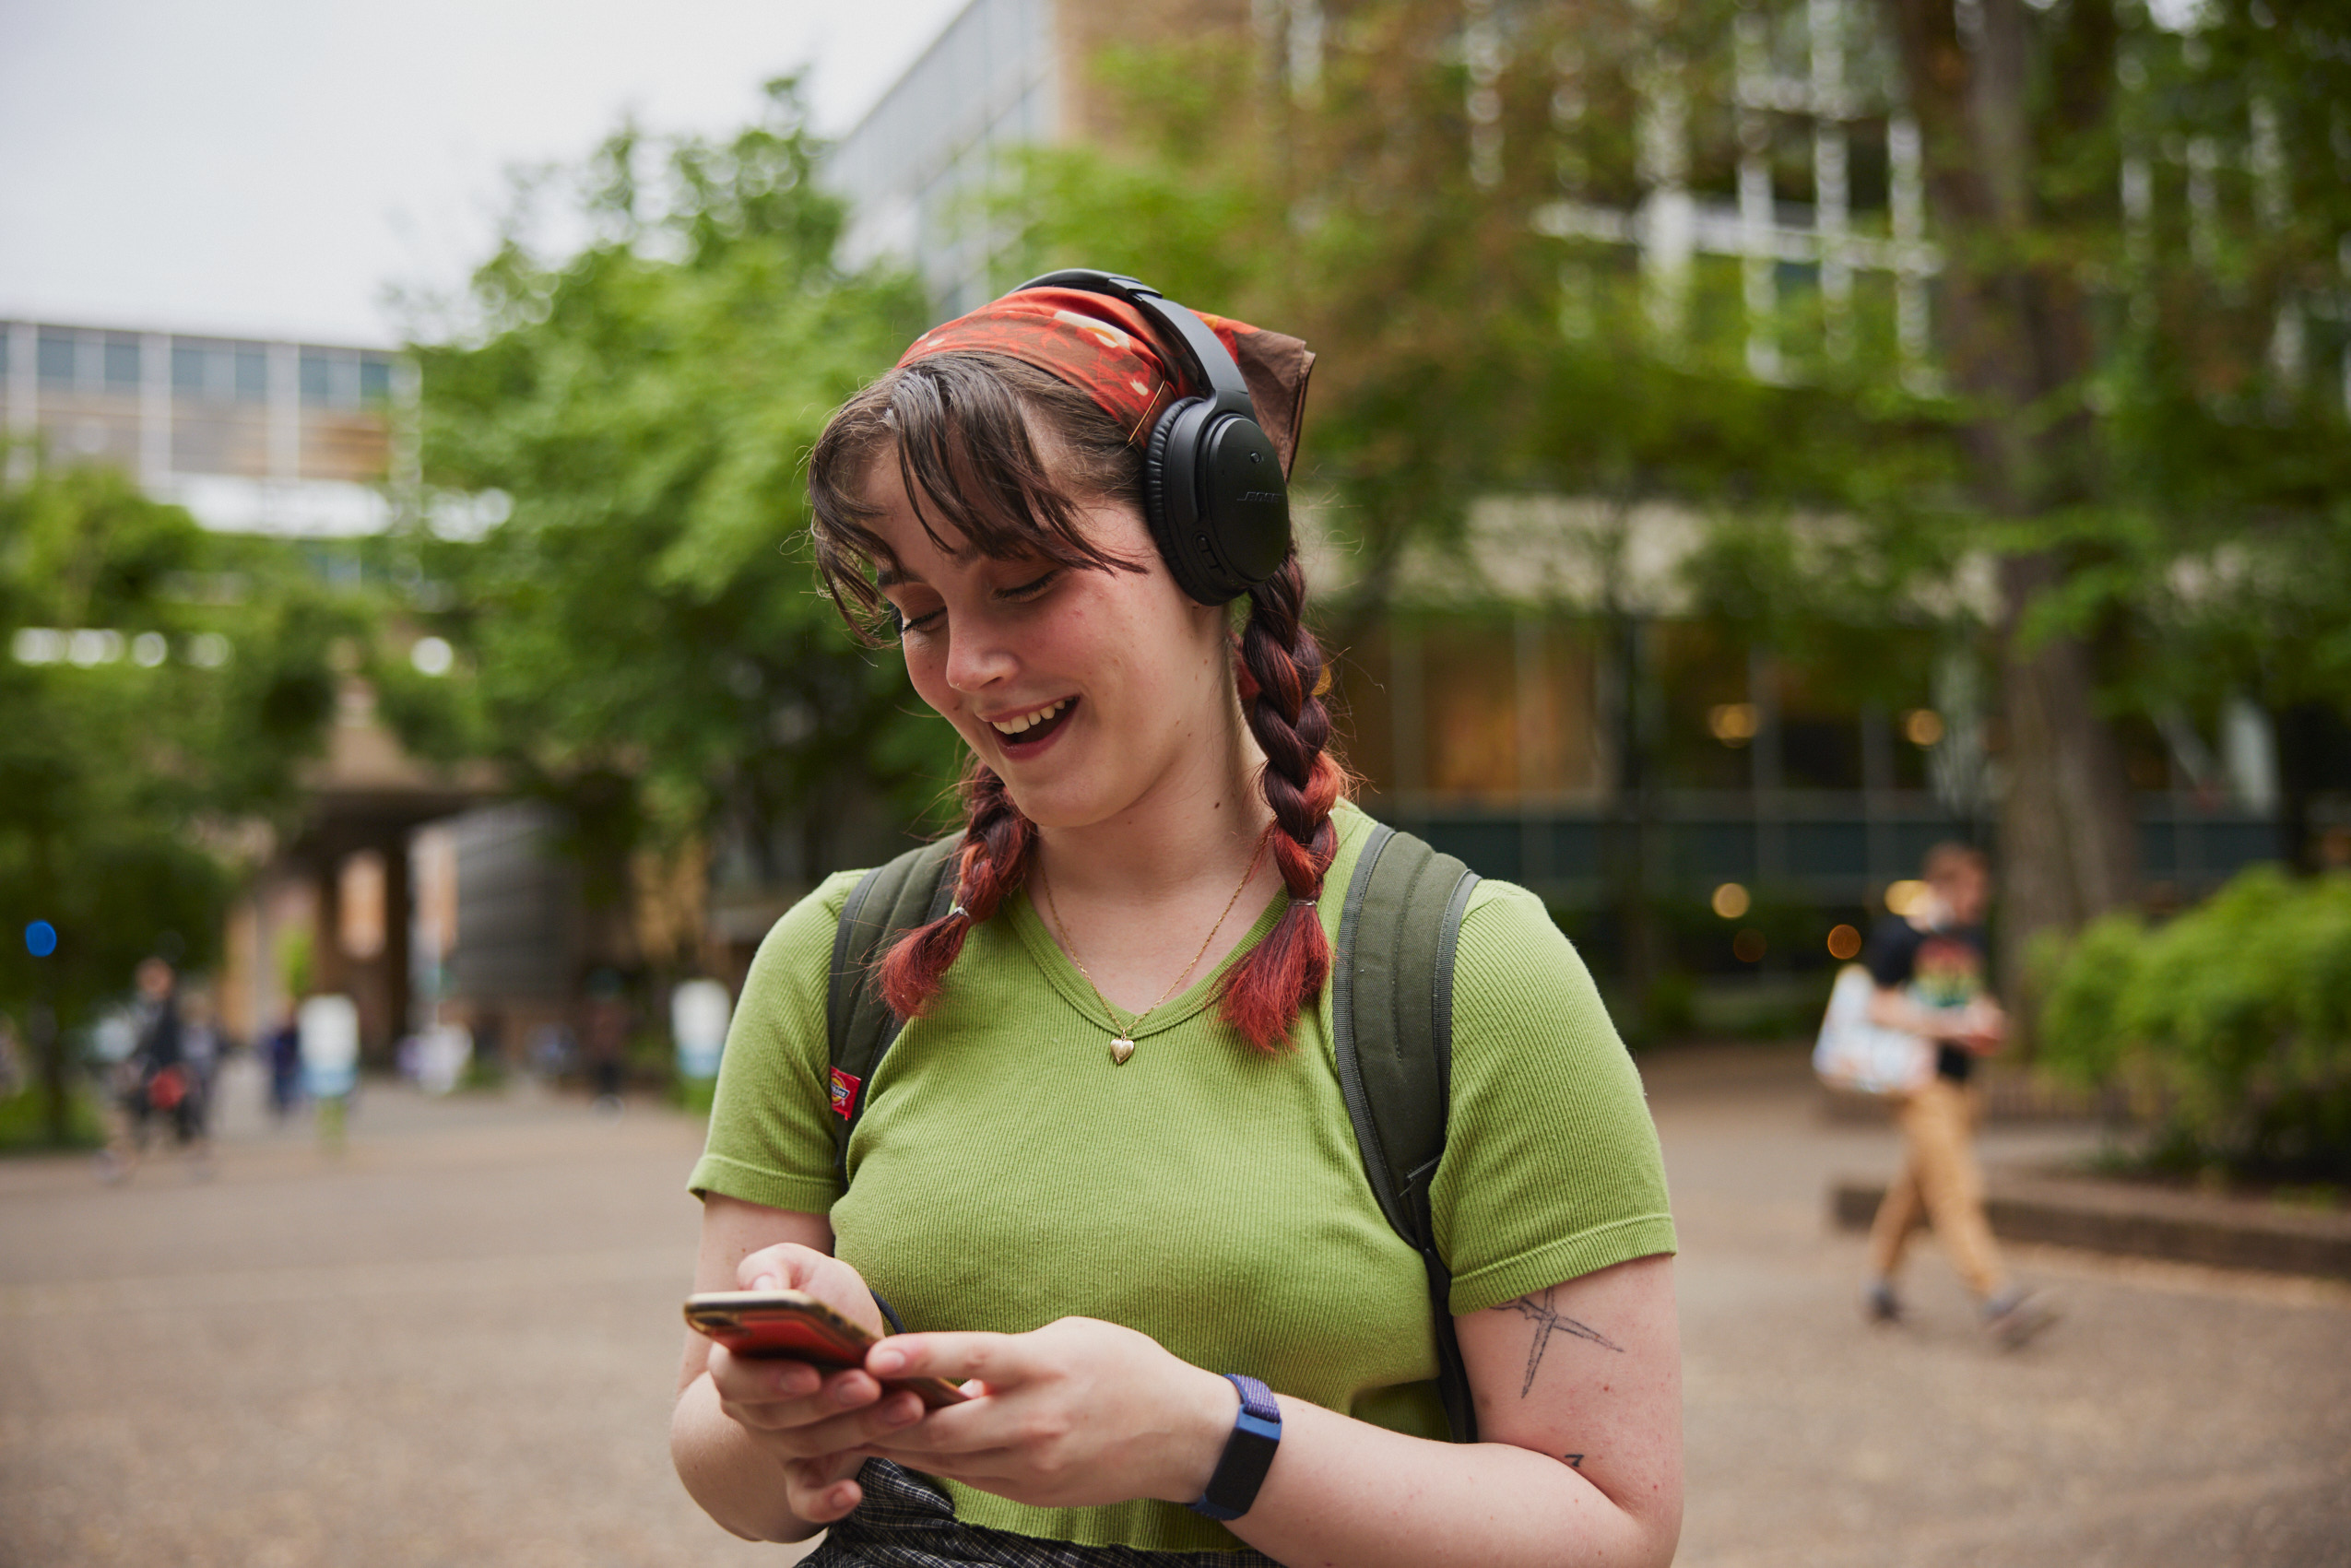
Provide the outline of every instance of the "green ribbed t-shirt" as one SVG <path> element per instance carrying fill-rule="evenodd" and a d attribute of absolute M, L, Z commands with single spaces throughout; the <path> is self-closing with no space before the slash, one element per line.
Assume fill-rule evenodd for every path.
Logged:
<path fill-rule="evenodd" d="M 1258 1376 L 1276 1390 L 1399 1431 L 1443 1438 L 1424 1271 L 1373 1198 L 1336 1075 L 1328 991 L 1283 1055 L 1258 1055 L 1213 1009 L 1221 968 L 1151 1015 L 1126 1066 L 1113 1065 L 1103 1007 L 1022 896 L 973 930 L 930 1014 L 908 1024 L 875 1071 L 849 1150 L 847 1191 L 834 1178 L 824 1000 L 837 918 L 858 872 L 833 876 L 779 920 L 758 951 L 727 1040 L 705 1152 L 691 1176 L 691 1189 L 831 1218 L 838 1252 L 894 1305 L 909 1329 L 1023 1332 L 1072 1315 L 1140 1329 L 1189 1363 Z M 1448 1142 L 1432 1193 L 1436 1238 L 1453 1270 L 1452 1311 L 1467 1315 L 1613 1264 L 1676 1249 L 1659 1147 L 1638 1079 L 1582 962 L 1531 893 L 1487 879 L 1470 900 L 1458 949 Z M 959 1516 L 972 1524 L 1054 1539 L 1165 1550 L 1234 1550 L 1240 1544 L 1222 1525 L 1156 1500 L 1073 1510 L 1030 1507 L 950 1481 Z M 1326 885 L 1343 890 L 1372 820 L 1342 805 L 1340 850 Z M 1341 900 L 1330 897 L 1320 913 L 1334 938 Z M 1235 957 L 1270 929 L 1277 900 Z"/>

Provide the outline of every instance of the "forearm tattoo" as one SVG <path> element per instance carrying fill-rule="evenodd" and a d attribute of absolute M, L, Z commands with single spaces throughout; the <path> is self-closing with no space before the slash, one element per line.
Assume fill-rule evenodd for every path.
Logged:
<path fill-rule="evenodd" d="M 1590 1341 L 1609 1350 L 1622 1353 L 1624 1348 L 1590 1326 L 1556 1311 L 1553 1304 L 1554 1286 L 1542 1291 L 1539 1303 L 1531 1295 L 1508 1303 L 1505 1307 L 1530 1320 L 1534 1326 L 1520 1397 L 1530 1395 L 1548 1345 L 1554 1333 L 1564 1333 Z"/>

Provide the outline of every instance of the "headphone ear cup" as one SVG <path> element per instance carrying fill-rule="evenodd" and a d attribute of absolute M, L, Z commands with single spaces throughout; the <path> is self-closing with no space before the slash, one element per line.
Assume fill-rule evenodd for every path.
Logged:
<path fill-rule="evenodd" d="M 1185 405 L 1180 400 L 1155 422 L 1144 447 L 1141 484 L 1143 508 L 1150 531 L 1164 560 L 1182 584 L 1183 578 L 1175 557 L 1173 527 L 1168 517 L 1167 476 L 1167 451 L 1178 412 Z"/>
<path fill-rule="evenodd" d="M 1198 468 L 1200 433 L 1211 411 L 1206 399 L 1192 396 L 1175 403 L 1154 426 L 1145 446 L 1142 488 L 1146 520 L 1162 558 L 1180 589 L 1201 604 L 1223 605 L 1235 595 L 1223 587 L 1199 513 Z"/>

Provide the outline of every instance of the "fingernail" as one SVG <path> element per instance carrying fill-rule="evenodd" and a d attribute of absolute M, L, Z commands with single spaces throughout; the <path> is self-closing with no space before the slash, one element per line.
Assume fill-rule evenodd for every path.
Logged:
<path fill-rule="evenodd" d="M 771 1273 L 759 1275 L 753 1281 L 751 1289 L 759 1291 L 770 1291 L 781 1288 L 782 1282 L 779 1277 Z"/>
<path fill-rule="evenodd" d="M 892 1374 L 902 1371 L 907 1363 L 907 1358 L 904 1352 L 895 1349 L 884 1347 L 869 1352 L 868 1359 L 868 1370 L 882 1374 Z"/>
<path fill-rule="evenodd" d="M 889 1425 L 899 1426 L 909 1424 L 921 1418 L 922 1407 L 918 1399 L 910 1399 L 892 1403 L 882 1418 Z"/>

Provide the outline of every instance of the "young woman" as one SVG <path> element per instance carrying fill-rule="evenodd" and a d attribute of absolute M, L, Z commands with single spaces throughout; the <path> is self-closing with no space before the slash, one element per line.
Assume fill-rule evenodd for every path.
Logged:
<path fill-rule="evenodd" d="M 971 749 L 954 909 L 888 952 L 878 983 L 906 1026 L 877 1070 L 836 1179 L 824 1007 L 836 925 L 856 873 L 832 878 L 780 921 L 756 958 L 726 1055 L 708 1149 L 691 1183 L 705 1203 L 696 1289 L 800 1288 L 880 1333 L 878 1291 L 907 1325 L 848 1373 L 738 1357 L 689 1334 L 671 1444 L 687 1488 L 723 1527 L 746 1539 L 790 1542 L 831 1527 L 816 1563 L 1664 1564 L 1680 1522 L 1679 1367 L 1664 1180 L 1638 1082 L 1582 965 L 1530 893 L 1487 880 L 1471 897 L 1456 962 L 1448 1136 L 1432 1201 L 1482 1442 L 1447 1443 L 1424 1275 L 1371 1194 L 1332 1062 L 1327 984 L 1341 898 L 1371 820 L 1345 801 L 1295 555 L 1233 607 L 1188 597 L 1158 553 L 1140 502 L 1146 450 L 1168 405 L 1201 389 L 1193 358 L 1128 299 L 1033 288 L 936 329 L 834 417 L 810 461 L 819 561 L 836 601 L 894 625 L 914 686 Z M 1210 317 L 1286 467 L 1311 359 L 1294 340 Z M 1279 1442 L 1235 1518 L 1232 1447 L 1278 1421 Z M 925 1374 L 963 1384 L 975 1398 L 935 1412 L 877 1380 Z"/>

